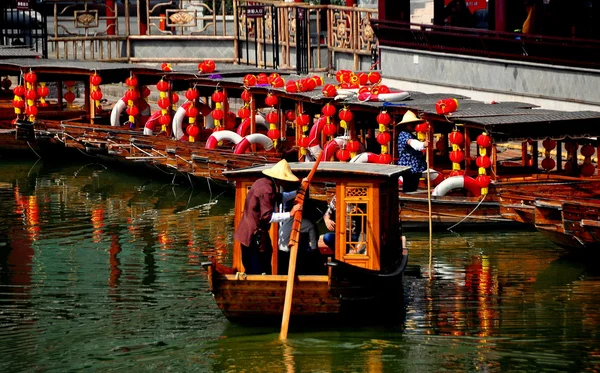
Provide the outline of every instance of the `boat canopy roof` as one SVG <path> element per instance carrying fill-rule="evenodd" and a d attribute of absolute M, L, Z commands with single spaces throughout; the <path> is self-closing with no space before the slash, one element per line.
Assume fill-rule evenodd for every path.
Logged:
<path fill-rule="evenodd" d="M 363 178 L 396 178 L 409 171 L 410 167 L 383 164 L 363 163 L 324 162 L 323 162 L 321 162 L 318 167 L 315 176 L 321 178 L 325 175 L 332 178 L 338 177 L 362 179 Z M 265 170 L 270 168 L 275 164 L 265 164 L 267 165 L 256 166 L 228 171 L 224 171 L 223 174 L 232 179 L 258 177 Z M 307 174 L 312 170 L 315 162 L 293 162 L 289 163 L 292 170 L 297 176 Z"/>

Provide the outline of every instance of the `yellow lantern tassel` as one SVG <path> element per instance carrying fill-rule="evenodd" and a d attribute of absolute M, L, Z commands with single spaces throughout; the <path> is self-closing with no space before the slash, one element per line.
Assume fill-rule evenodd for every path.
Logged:
<path fill-rule="evenodd" d="M 340 127 L 344 129 L 347 129 L 347 122 L 345 120 L 341 120 L 340 123 Z"/>
<path fill-rule="evenodd" d="M 460 165 L 459 163 L 454 163 L 453 161 L 452 165 L 452 169 L 453 171 L 457 171 L 461 170 Z"/>

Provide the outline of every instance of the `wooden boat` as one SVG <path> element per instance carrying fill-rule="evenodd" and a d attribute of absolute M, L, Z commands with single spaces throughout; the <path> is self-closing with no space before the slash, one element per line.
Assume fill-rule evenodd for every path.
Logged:
<path fill-rule="evenodd" d="M 296 271 L 291 312 L 292 320 L 303 319 L 338 319 L 357 315 L 364 321 L 368 314 L 382 315 L 382 310 L 388 310 L 397 317 L 402 300 L 402 275 L 407 264 L 408 254 L 397 213 L 382 206 L 396 206 L 398 202 L 397 179 L 408 168 L 400 166 L 386 165 L 345 164 L 338 162 L 321 162 L 314 177 L 315 182 L 333 182 L 330 191 L 335 190 L 337 218 L 336 231 L 336 246 L 334 252 L 322 257 L 323 267 L 309 274 Z M 281 321 L 286 289 L 287 275 L 278 270 L 277 249 L 274 250 L 272 258 L 273 273 L 258 275 L 246 275 L 242 264 L 240 243 L 234 242 L 232 268 L 213 261 L 202 264 L 208 269 L 210 289 L 217 304 L 227 318 L 232 321 Z M 261 171 L 273 166 L 267 165 L 225 172 L 226 176 L 236 182 L 235 227 L 239 224 L 247 192 L 254 181 L 261 176 Z M 291 163 L 292 171 L 299 177 L 307 176 L 314 163 Z M 354 228 L 358 238 L 352 239 L 346 224 L 355 219 L 359 221 Z M 277 224 L 273 224 L 270 233 L 272 242 L 278 242 Z M 358 247 L 364 247 L 360 254 L 352 253 Z"/>
<path fill-rule="evenodd" d="M 27 61 L 0 61 L 0 74 L 16 74 L 26 70 L 38 72 L 39 80 L 57 78 L 83 82 L 85 93 L 94 91 L 89 79 L 94 75 L 101 75 L 103 83 L 122 82 L 135 75 L 141 92 L 143 85 L 156 84 L 162 80 L 168 82 L 168 93 L 194 91 L 196 104 L 202 99 L 213 110 L 217 108 L 212 96 L 215 92 L 223 92 L 222 110 L 234 112 L 245 107 L 245 118 L 237 118 L 236 127 L 228 131 L 200 130 L 192 143 L 186 135 L 179 140 L 172 138 L 176 131 L 172 123 L 165 132 L 157 128 L 152 135 L 144 135 L 141 128 L 127 129 L 110 125 L 111 111 L 97 111 L 90 98 L 86 98 L 76 118 L 72 118 L 74 109 L 55 104 L 56 110 L 40 108 L 34 127 L 35 140 L 75 149 L 119 162 L 141 164 L 173 174 L 182 174 L 227 183 L 222 171 L 277 161 L 287 149 L 297 149 L 301 161 L 324 150 L 327 160 L 395 163 L 397 159 L 396 141 L 398 129 L 395 125 L 408 110 L 416 112 L 430 124 L 423 133 L 435 144 L 429 150 L 430 168 L 442 176 L 433 177 L 432 220 L 435 228 L 497 228 L 535 223 L 532 207 L 519 201 L 547 197 L 535 194 L 541 185 L 553 187 L 560 183 L 565 200 L 575 193 L 574 184 L 560 179 L 570 177 L 593 192 L 598 171 L 588 176 L 568 174 L 562 148 L 567 144 L 596 145 L 598 111 L 565 112 L 540 109 L 525 103 L 483 103 L 463 97 L 452 97 L 460 104 L 453 110 L 439 109 L 450 100 L 449 95 L 412 92 L 399 102 L 379 101 L 381 94 L 374 101 L 361 99 L 355 90 L 341 89 L 350 73 L 339 71 L 335 78 L 299 77 L 281 72 L 280 77 L 287 82 L 285 87 L 256 83 L 263 70 L 240 70 L 239 66 L 222 65 L 212 73 L 199 73 L 195 67 L 167 72 L 158 67 L 107 63 L 35 60 Z M 405 227 L 427 228 L 429 215 L 426 181 L 424 176 L 419 191 L 407 194 L 400 193 L 400 215 Z M 480 172 L 477 161 L 480 156 L 477 141 L 485 132 L 491 145 L 487 153 L 489 164 L 484 171 L 491 180 L 485 195 L 476 181 Z M 545 169 L 539 156 L 540 144 L 547 138 L 558 140 L 557 167 Z M 387 155 L 378 141 L 379 114 L 389 113 Z M 250 136 L 259 136 L 265 142 L 241 142 L 232 130 L 245 127 Z M 259 125 L 257 118 L 275 112 L 275 120 L 266 127 Z M 310 82 L 324 84 L 311 90 L 296 91 Z M 459 144 L 451 143 L 450 138 L 458 133 L 462 139 Z M 450 154 L 461 154 L 461 160 L 451 162 Z M 9 120 L 4 130 L 15 130 Z M 376 84 L 367 87 L 371 93 L 378 89 Z M 205 117 L 198 115 L 197 122 L 205 124 Z M 598 196 L 593 193 L 587 197 L 592 200 Z M 344 113 L 345 128 L 340 117 Z M 323 117 L 330 117 L 328 125 Z"/>

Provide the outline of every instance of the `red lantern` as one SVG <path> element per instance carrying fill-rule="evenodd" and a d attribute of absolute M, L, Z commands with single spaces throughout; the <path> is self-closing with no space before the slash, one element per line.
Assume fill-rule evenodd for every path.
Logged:
<path fill-rule="evenodd" d="M 287 110 L 285 113 L 286 122 L 287 121 L 294 121 L 296 119 L 295 112 L 292 110 Z"/>
<path fill-rule="evenodd" d="M 486 175 L 479 175 L 475 180 L 479 187 L 482 188 L 487 188 L 489 185 L 491 181 L 490 177 Z"/>
<path fill-rule="evenodd" d="M 125 98 L 129 101 L 133 101 L 137 99 L 139 96 L 139 94 L 137 90 L 127 90 L 125 94 Z"/>
<path fill-rule="evenodd" d="M 268 78 L 266 74 L 264 73 L 259 73 L 257 77 L 256 75 L 257 80 L 257 84 L 264 85 L 270 84 L 269 83 Z"/>
<path fill-rule="evenodd" d="M 344 149 L 342 148 L 336 151 L 336 158 L 343 162 L 345 162 L 349 160 L 350 158 L 350 152 L 348 149 Z"/>
<path fill-rule="evenodd" d="M 310 122 L 310 116 L 307 114 L 301 114 L 301 115 L 297 117 L 296 121 L 298 125 L 303 126 L 307 126 Z"/>
<path fill-rule="evenodd" d="M 359 72 L 357 76 L 359 85 L 363 86 L 369 84 L 368 74 L 364 72 Z"/>
<path fill-rule="evenodd" d="M 25 107 L 25 101 L 24 101 L 21 99 L 14 99 L 12 102 L 14 107 L 17 108 L 21 109 Z"/>
<path fill-rule="evenodd" d="M 324 134 L 328 136 L 332 136 L 336 134 L 337 132 L 337 128 L 334 124 L 330 123 L 328 124 L 326 124 L 323 129 Z"/>
<path fill-rule="evenodd" d="M 157 103 L 158 105 L 161 109 L 165 109 L 169 108 L 170 104 L 171 104 L 168 98 L 164 97 L 159 99 Z"/>
<path fill-rule="evenodd" d="M 173 92 L 171 96 L 171 102 L 172 104 L 176 104 L 179 100 L 179 95 L 177 93 Z"/>
<path fill-rule="evenodd" d="M 222 120 L 224 117 L 224 111 L 219 109 L 216 109 L 212 111 L 212 115 L 214 120 Z"/>
<path fill-rule="evenodd" d="M 298 145 L 303 148 L 307 148 L 310 142 L 308 137 L 306 136 L 302 136 L 298 141 Z"/>
<path fill-rule="evenodd" d="M 165 126 L 171 123 L 171 119 L 170 115 L 166 114 L 162 115 L 158 118 L 159 125 L 160 124 L 164 126 Z"/>
<path fill-rule="evenodd" d="M 270 139 L 275 140 L 279 139 L 280 137 L 280 133 L 279 129 L 270 129 L 269 131 L 268 129 L 267 135 Z"/>
<path fill-rule="evenodd" d="M 477 166 L 481 168 L 487 168 L 491 167 L 491 163 L 490 159 L 487 155 L 485 156 L 481 156 L 477 157 L 476 162 Z"/>
<path fill-rule="evenodd" d="M 289 80 L 286 84 L 286 92 L 290 93 L 294 93 L 298 92 L 298 86 L 295 81 Z"/>
<path fill-rule="evenodd" d="M 89 80 L 91 85 L 93 85 L 97 86 L 101 84 L 102 80 L 102 79 L 99 75 L 95 74 L 91 76 Z"/>
<path fill-rule="evenodd" d="M 268 106 L 276 106 L 278 103 L 278 98 L 275 96 L 271 94 L 268 94 L 265 99 L 265 104 Z"/>
<path fill-rule="evenodd" d="M 484 132 L 478 136 L 476 141 L 478 145 L 479 146 L 483 148 L 487 148 L 491 146 L 492 145 L 492 141 L 490 136 L 489 136 Z"/>
<path fill-rule="evenodd" d="M 392 160 L 391 155 L 387 153 L 385 153 L 379 155 L 378 163 L 381 164 L 390 164 Z"/>
<path fill-rule="evenodd" d="M 135 106 L 129 106 L 131 107 L 127 107 L 126 112 L 129 116 L 134 116 L 134 117 L 139 115 L 139 109 Z"/>
<path fill-rule="evenodd" d="M 462 144 L 464 139 L 464 138 L 461 132 L 457 131 L 454 131 L 450 133 L 448 137 L 451 144 L 458 145 Z"/>
<path fill-rule="evenodd" d="M 245 89 L 242 93 L 241 95 L 241 99 L 245 102 L 247 103 L 251 101 L 251 95 L 249 90 Z"/>
<path fill-rule="evenodd" d="M 335 115 L 336 110 L 334 106 L 330 104 L 326 104 L 322 109 L 322 113 L 324 116 L 331 117 L 331 116 Z"/>
<path fill-rule="evenodd" d="M 129 77 L 125 79 L 125 84 L 130 87 L 136 87 L 138 85 L 138 81 L 137 78 L 133 77 Z"/>
<path fill-rule="evenodd" d="M 24 74 L 24 80 L 29 83 L 32 84 L 33 84 L 37 81 L 37 77 L 35 73 L 31 71 Z"/>
<path fill-rule="evenodd" d="M 386 145 L 390 142 L 391 138 L 391 137 L 390 133 L 386 131 L 387 132 L 379 132 L 379 133 L 376 138 L 377 142 L 381 145 Z"/>
<path fill-rule="evenodd" d="M 276 111 L 272 111 L 266 114 L 266 121 L 269 123 L 278 123 L 279 119 L 278 114 Z"/>
<path fill-rule="evenodd" d="M 391 118 L 390 116 L 386 111 L 383 111 L 377 115 L 376 119 L 377 123 L 388 126 L 387 125 L 391 122 Z"/>
<path fill-rule="evenodd" d="M 448 114 L 453 112 L 457 110 L 459 105 L 457 99 L 453 98 L 446 98 L 448 99 L 443 99 L 436 102 L 436 113 L 442 115 Z"/>
<path fill-rule="evenodd" d="M 369 72 L 368 75 L 368 80 L 370 84 L 378 84 L 381 80 L 381 75 L 377 72 Z"/>
<path fill-rule="evenodd" d="M 172 66 L 168 63 L 162 63 L 161 66 L 162 71 L 169 72 L 173 71 L 172 70 Z"/>
<path fill-rule="evenodd" d="M 285 83 L 285 80 L 280 76 L 278 76 L 272 80 L 271 85 L 275 88 L 280 88 L 284 87 Z"/>
<path fill-rule="evenodd" d="M 190 101 L 193 101 L 198 98 L 199 94 L 197 90 L 191 88 L 187 90 L 185 94 L 186 99 Z"/>
<path fill-rule="evenodd" d="M 186 115 L 191 118 L 195 118 L 198 114 L 198 109 L 192 105 L 190 105 L 186 110 Z"/>
<path fill-rule="evenodd" d="M 29 116 L 36 116 L 38 112 L 38 111 L 37 107 L 33 106 L 27 106 L 25 110 L 25 113 Z"/>
<path fill-rule="evenodd" d="M 219 103 L 223 102 L 225 97 L 224 96 L 223 92 L 219 91 L 215 91 L 212 95 L 211 97 L 214 103 Z"/>
<path fill-rule="evenodd" d="M 25 94 L 25 98 L 29 100 L 35 100 L 37 98 L 37 94 L 34 89 L 29 89 Z"/>
<path fill-rule="evenodd" d="M 39 86 L 37 89 L 37 94 L 38 96 L 43 98 L 49 95 L 49 91 L 48 87 L 44 85 L 45 86 Z"/>
<path fill-rule="evenodd" d="M 377 87 L 374 87 L 374 89 L 376 88 L 377 90 L 377 92 L 375 93 L 382 94 L 387 94 L 391 92 L 388 86 L 384 85 L 380 85 Z"/>
<path fill-rule="evenodd" d="M 339 112 L 338 115 L 341 121 L 349 122 L 352 121 L 353 117 L 353 115 L 351 111 L 346 108 L 342 108 Z"/>
<path fill-rule="evenodd" d="M 164 92 L 168 91 L 169 85 L 167 82 L 161 79 L 156 85 L 158 91 L 163 92 Z"/>
<path fill-rule="evenodd" d="M 360 143 L 356 140 L 351 140 L 347 142 L 346 147 L 350 152 L 355 153 L 359 151 L 360 147 Z"/>
<path fill-rule="evenodd" d="M 449 155 L 450 160 L 454 163 L 461 163 L 464 159 L 464 154 L 462 151 L 456 150 L 458 151 L 451 151 Z"/>
<path fill-rule="evenodd" d="M 194 138 L 197 137 L 200 131 L 198 126 L 194 125 L 188 125 L 186 128 L 186 132 L 189 136 Z"/>
<path fill-rule="evenodd" d="M 327 84 L 323 86 L 322 90 L 322 94 L 326 97 L 334 97 L 337 95 L 337 91 L 334 85 L 330 84 Z"/>
<path fill-rule="evenodd" d="M 241 119 L 249 118 L 251 114 L 251 113 L 250 109 L 246 107 L 243 107 L 238 110 L 238 117 L 243 118 Z"/>
<path fill-rule="evenodd" d="M 18 96 L 23 97 L 25 93 L 25 87 L 21 85 L 17 85 L 13 90 L 14 95 Z"/>
<path fill-rule="evenodd" d="M 428 124 L 425 122 L 423 123 L 418 124 L 415 126 L 415 130 L 416 132 L 420 132 L 422 133 L 427 132 L 428 128 Z"/>
<path fill-rule="evenodd" d="M 257 79 L 255 75 L 252 74 L 248 74 L 244 77 L 243 81 L 245 86 L 247 86 L 251 87 L 256 85 L 257 83 Z"/>
<path fill-rule="evenodd" d="M 91 92 L 91 96 L 92 100 L 97 101 L 101 100 L 103 96 L 102 92 L 100 90 L 96 90 L 96 91 Z"/>

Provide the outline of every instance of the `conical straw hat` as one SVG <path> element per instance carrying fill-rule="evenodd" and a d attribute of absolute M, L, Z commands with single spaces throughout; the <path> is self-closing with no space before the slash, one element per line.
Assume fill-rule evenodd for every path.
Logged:
<path fill-rule="evenodd" d="M 279 162 L 269 169 L 261 171 L 262 173 L 273 178 L 286 181 L 294 182 L 298 182 L 299 180 L 292 172 L 288 162 L 284 159 Z"/>
<path fill-rule="evenodd" d="M 402 121 L 397 124 L 403 124 L 419 122 L 423 122 L 424 120 L 416 116 L 413 112 L 409 110 L 403 116 Z"/>

